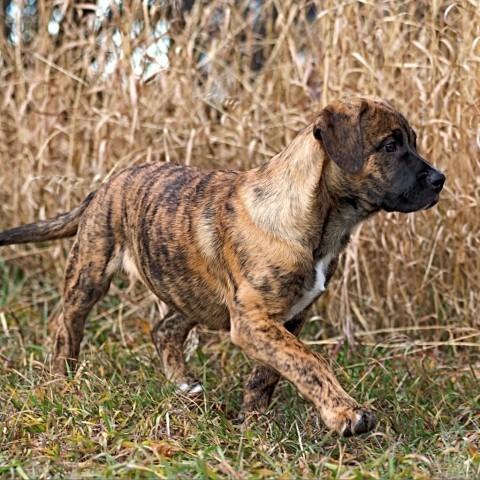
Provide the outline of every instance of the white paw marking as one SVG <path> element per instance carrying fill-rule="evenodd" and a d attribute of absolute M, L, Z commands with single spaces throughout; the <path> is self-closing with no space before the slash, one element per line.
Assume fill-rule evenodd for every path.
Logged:
<path fill-rule="evenodd" d="M 202 385 L 198 384 L 197 384 L 191 388 L 188 393 L 189 394 L 195 394 L 199 393 L 203 391 L 203 389 Z"/>
<path fill-rule="evenodd" d="M 195 384 L 192 388 L 191 386 L 185 382 L 183 382 L 177 386 L 182 393 L 188 394 L 186 395 L 191 395 L 199 393 L 203 391 L 203 386 L 199 384 Z"/>

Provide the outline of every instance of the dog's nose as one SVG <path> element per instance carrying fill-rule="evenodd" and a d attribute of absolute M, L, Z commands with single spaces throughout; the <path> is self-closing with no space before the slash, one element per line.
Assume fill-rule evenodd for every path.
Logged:
<path fill-rule="evenodd" d="M 442 190 L 445 180 L 445 175 L 439 171 L 435 170 L 427 176 L 426 179 L 428 185 L 433 188 L 434 191 L 438 193 Z"/>

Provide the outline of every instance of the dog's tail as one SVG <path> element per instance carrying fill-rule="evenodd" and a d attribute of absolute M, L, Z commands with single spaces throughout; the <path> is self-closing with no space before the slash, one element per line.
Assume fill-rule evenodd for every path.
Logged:
<path fill-rule="evenodd" d="M 94 197 L 96 192 L 91 192 L 81 204 L 69 212 L 58 216 L 54 218 L 41 221 L 10 229 L 0 233 L 0 246 L 52 240 L 74 236 L 76 234 L 81 216 Z"/>

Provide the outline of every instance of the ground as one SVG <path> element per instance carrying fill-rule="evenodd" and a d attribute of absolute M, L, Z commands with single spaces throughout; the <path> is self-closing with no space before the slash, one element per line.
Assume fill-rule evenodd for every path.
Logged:
<path fill-rule="evenodd" d="M 0 475 L 7 478 L 286 478 L 360 479 L 365 478 L 477 478 L 480 474 L 480 378 L 478 349 L 474 345 L 479 333 L 466 328 L 462 331 L 440 331 L 435 342 L 422 341 L 422 331 L 405 335 L 403 329 L 376 335 L 354 348 L 341 343 L 317 316 L 311 316 L 302 338 L 328 357 L 346 389 L 360 401 L 371 405 L 379 412 L 380 422 L 374 434 L 346 440 L 326 430 L 312 405 L 305 401 L 288 382 L 281 381 L 270 410 L 244 431 L 232 422 L 241 404 L 243 383 L 252 363 L 231 344 L 227 334 L 199 332 L 200 344 L 190 349 L 192 366 L 199 375 L 205 389 L 204 395 L 191 400 L 178 392 L 161 376 L 149 334 L 149 312 L 153 309 L 150 297 L 141 290 L 124 289 L 122 282 L 118 283 L 92 316 L 87 327 L 80 369 L 72 380 L 55 380 L 48 375 L 44 362 L 48 355 L 49 318 L 55 317 L 59 308 L 57 290 L 51 286 L 30 290 L 21 271 L 2 265 L 0 363 Z"/>

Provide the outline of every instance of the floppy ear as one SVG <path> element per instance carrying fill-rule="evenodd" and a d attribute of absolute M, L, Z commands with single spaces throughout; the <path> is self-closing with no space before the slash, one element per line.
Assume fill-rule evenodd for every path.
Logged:
<path fill-rule="evenodd" d="M 367 110 L 368 106 L 367 102 L 362 101 L 361 105 L 350 105 L 338 102 L 328 106 L 321 112 L 314 125 L 313 134 L 317 140 L 321 140 L 329 157 L 342 169 L 349 173 L 356 173 L 362 168 L 363 162 L 363 144 L 360 120 L 363 113 Z"/>

